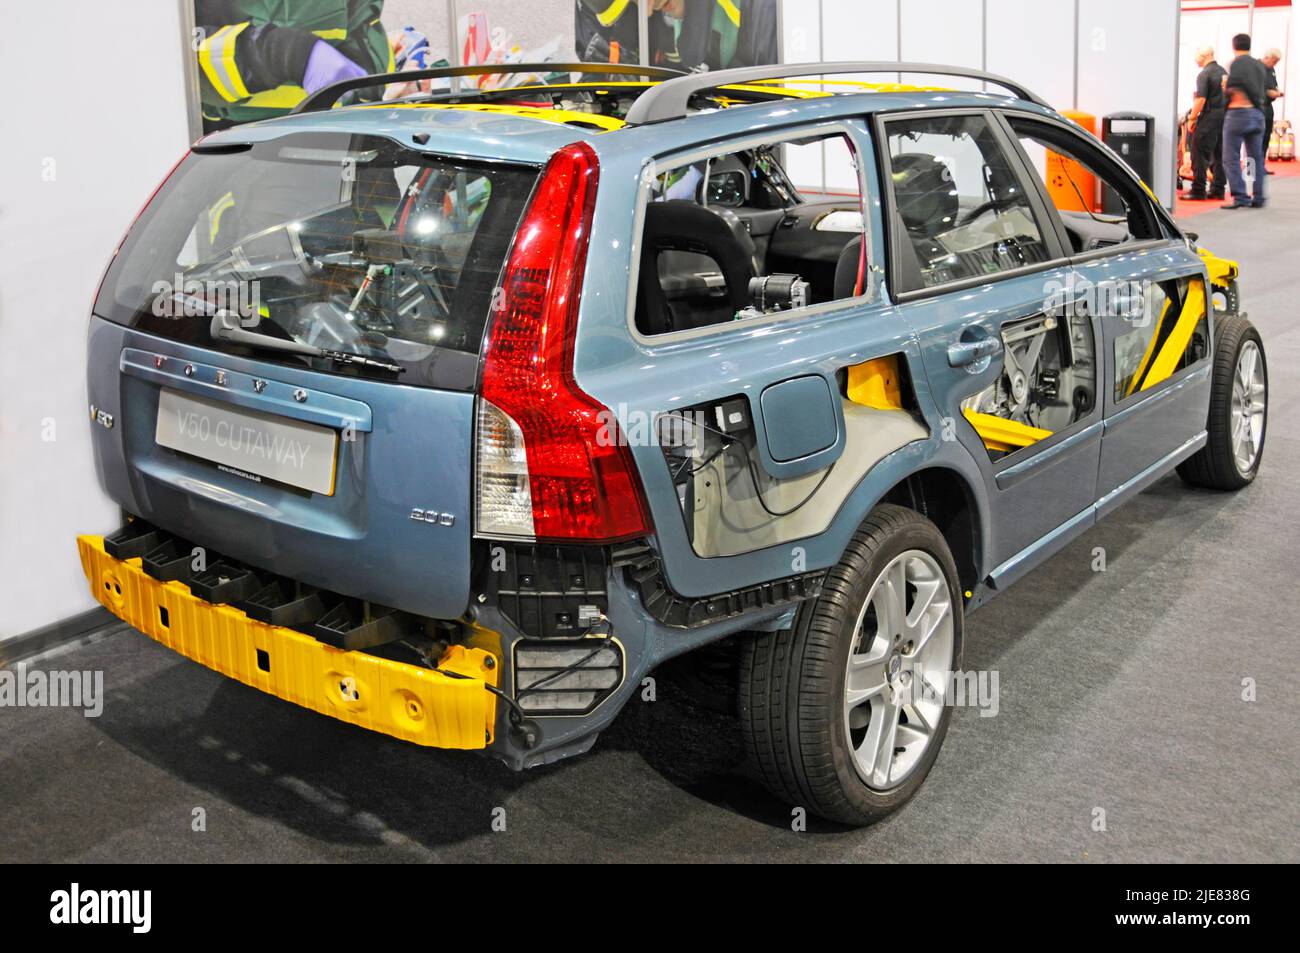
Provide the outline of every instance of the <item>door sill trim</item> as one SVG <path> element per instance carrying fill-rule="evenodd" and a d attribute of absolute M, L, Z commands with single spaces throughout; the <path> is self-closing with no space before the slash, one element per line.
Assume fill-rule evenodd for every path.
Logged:
<path fill-rule="evenodd" d="M 1001 591 L 1055 553 L 1103 517 L 1114 511 L 1121 503 L 1149 486 L 1176 466 L 1206 445 L 1207 431 L 1201 432 L 1101 497 L 1091 506 L 1067 520 L 995 568 L 988 575 L 984 583 L 992 590 Z"/>

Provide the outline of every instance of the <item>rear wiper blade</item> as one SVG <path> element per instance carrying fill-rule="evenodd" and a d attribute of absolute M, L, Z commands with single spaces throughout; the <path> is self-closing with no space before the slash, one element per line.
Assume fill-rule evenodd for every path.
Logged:
<path fill-rule="evenodd" d="M 234 317 L 227 312 L 214 315 L 210 327 L 210 334 L 212 338 L 253 347 L 326 359 L 342 364 L 351 364 L 385 370 L 395 373 L 401 373 L 406 370 L 401 366 L 372 359 L 354 353 L 329 349 L 292 340 L 278 338 L 245 329 L 238 326 Z"/>

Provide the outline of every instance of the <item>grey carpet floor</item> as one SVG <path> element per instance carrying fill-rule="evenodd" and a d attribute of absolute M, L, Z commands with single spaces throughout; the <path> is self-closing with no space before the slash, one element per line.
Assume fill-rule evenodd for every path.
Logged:
<path fill-rule="evenodd" d="M 0 861 L 340 861 L 509 860 L 1068 861 L 1300 861 L 1300 701 L 1295 601 L 1300 562 L 1296 477 L 1300 464 L 1300 350 L 1295 284 L 1300 275 L 1300 179 L 1274 180 L 1272 205 L 1265 212 L 1207 212 L 1190 223 L 1208 248 L 1242 261 L 1244 304 L 1263 332 L 1271 374 L 1271 416 L 1264 470 L 1254 486 L 1236 496 L 1190 491 L 1174 477 L 1161 482 L 969 619 L 965 667 L 999 671 L 1001 708 L 995 718 L 959 708 L 937 766 L 916 800 L 871 830 L 791 829 L 790 813 L 747 781 L 734 720 L 696 709 L 667 675 L 655 703 L 633 703 L 587 757 L 519 776 L 477 755 L 421 750 L 298 709 L 221 678 L 127 629 L 32 663 L 47 668 L 104 670 L 108 698 L 102 717 L 91 720 L 72 710 L 0 708 Z M 1091 571 L 1095 548 L 1106 550 L 1106 572 Z M 1258 685 L 1255 702 L 1241 699 L 1247 677 Z M 492 830 L 493 809 L 504 808 L 505 831 Z M 191 829 L 196 807 L 206 816 L 206 831 Z M 1093 829 L 1098 810 L 1105 811 L 1105 830 Z"/>

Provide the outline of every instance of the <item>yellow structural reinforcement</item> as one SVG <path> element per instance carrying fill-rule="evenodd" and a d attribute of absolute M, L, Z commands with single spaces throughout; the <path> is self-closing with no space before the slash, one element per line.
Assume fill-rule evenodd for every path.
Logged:
<path fill-rule="evenodd" d="M 1176 322 L 1157 350 L 1160 334 L 1170 317 L 1173 299 L 1167 299 L 1142 359 L 1125 392 L 1126 397 L 1137 391 L 1146 390 L 1167 379 L 1178 369 L 1195 329 L 1206 316 L 1207 306 L 1204 282 L 1198 278 L 1189 282 L 1186 295 Z"/>
<path fill-rule="evenodd" d="M 411 102 L 413 103 L 365 104 L 357 108 L 374 109 L 409 109 L 463 111 L 484 113 L 532 119 L 563 125 L 577 123 L 604 131 L 616 130 L 625 126 L 623 120 L 599 114 L 525 105 L 481 103 L 470 103 L 452 104 Z"/>
<path fill-rule="evenodd" d="M 1038 428 L 992 415 L 967 410 L 962 411 L 977 432 L 987 449 L 1003 452 L 1010 452 L 1037 442 L 1051 436 L 1053 431 Z"/>
<path fill-rule="evenodd" d="M 902 405 L 898 363 L 898 359 L 896 355 L 873 359 L 847 368 L 847 396 L 852 402 L 879 409 L 901 409 Z"/>
<path fill-rule="evenodd" d="M 296 630 L 260 623 L 232 606 L 212 604 L 194 596 L 182 582 L 160 582 L 144 573 L 140 559 L 118 560 L 105 553 L 102 536 L 78 536 L 80 559 L 94 597 L 120 619 L 183 656 L 263 692 L 331 717 L 420 745 L 443 748 L 482 749 L 492 741 L 496 700 L 484 683 L 496 686 L 501 661 L 483 649 L 451 645 L 437 665 L 452 675 L 359 652 L 336 649 Z"/>
<path fill-rule="evenodd" d="M 1239 267 L 1236 261 L 1218 257 L 1204 248 L 1199 248 L 1198 253 L 1204 262 L 1212 285 L 1217 286 L 1222 286 L 1238 277 Z"/>
<path fill-rule="evenodd" d="M 508 103 L 429 103 L 417 102 L 383 102 L 359 104 L 356 108 L 386 109 L 435 109 L 469 111 L 506 115 L 561 124 L 578 124 L 605 132 L 625 127 L 624 120 L 602 114 L 552 108 L 548 106 Z M 810 99 L 831 96 L 834 91 L 828 91 L 823 87 L 834 86 L 857 92 L 902 92 L 947 91 L 946 87 L 918 86 L 893 83 L 867 83 L 837 80 L 813 79 L 775 79 L 746 84 L 730 84 L 718 87 L 721 94 L 716 98 L 725 105 L 743 104 L 746 99 L 726 96 L 726 91 L 780 95 L 790 99 Z M 532 91 L 548 95 L 571 90 L 648 89 L 657 84 L 650 82 L 622 81 L 543 84 L 532 83 L 512 88 L 512 92 L 523 98 Z M 303 95 L 301 87 L 281 87 L 281 90 L 297 90 L 296 97 L 284 103 L 286 108 L 295 104 Z M 278 91 L 257 94 L 249 103 L 263 105 L 258 100 Z M 801 88 L 807 86 L 824 88 Z"/>

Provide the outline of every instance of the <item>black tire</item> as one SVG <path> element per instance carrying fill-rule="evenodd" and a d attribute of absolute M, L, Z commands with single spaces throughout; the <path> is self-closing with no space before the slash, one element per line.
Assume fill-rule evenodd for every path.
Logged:
<path fill-rule="evenodd" d="M 1264 349 L 1258 332 L 1247 318 L 1235 315 L 1221 319 L 1217 330 L 1208 417 L 1206 446 L 1178 466 L 1177 471 L 1184 481 L 1193 486 L 1222 490 L 1237 490 L 1253 482 L 1262 461 L 1267 427 L 1268 376 Z M 1233 451 L 1233 383 L 1242 349 L 1249 341 L 1256 345 L 1265 387 L 1264 431 L 1261 435 L 1259 449 L 1251 466 L 1244 471 L 1240 468 Z"/>
<path fill-rule="evenodd" d="M 842 709 L 845 676 L 859 613 L 878 575 L 899 555 L 909 550 L 924 550 L 938 563 L 946 580 L 953 613 L 953 655 L 950 670 L 961 669 L 963 602 L 955 564 L 946 542 L 934 524 L 915 511 L 887 503 L 874 510 L 858 529 L 839 563 L 830 570 L 820 596 L 803 604 L 791 629 L 754 635 L 743 643 L 740 666 L 739 713 L 747 752 L 761 779 L 775 796 L 829 820 L 854 826 L 873 823 L 902 806 L 922 784 L 940 750 L 953 710 L 945 704 L 931 740 L 911 773 L 892 789 L 881 791 L 868 787 L 855 768 Z"/>

